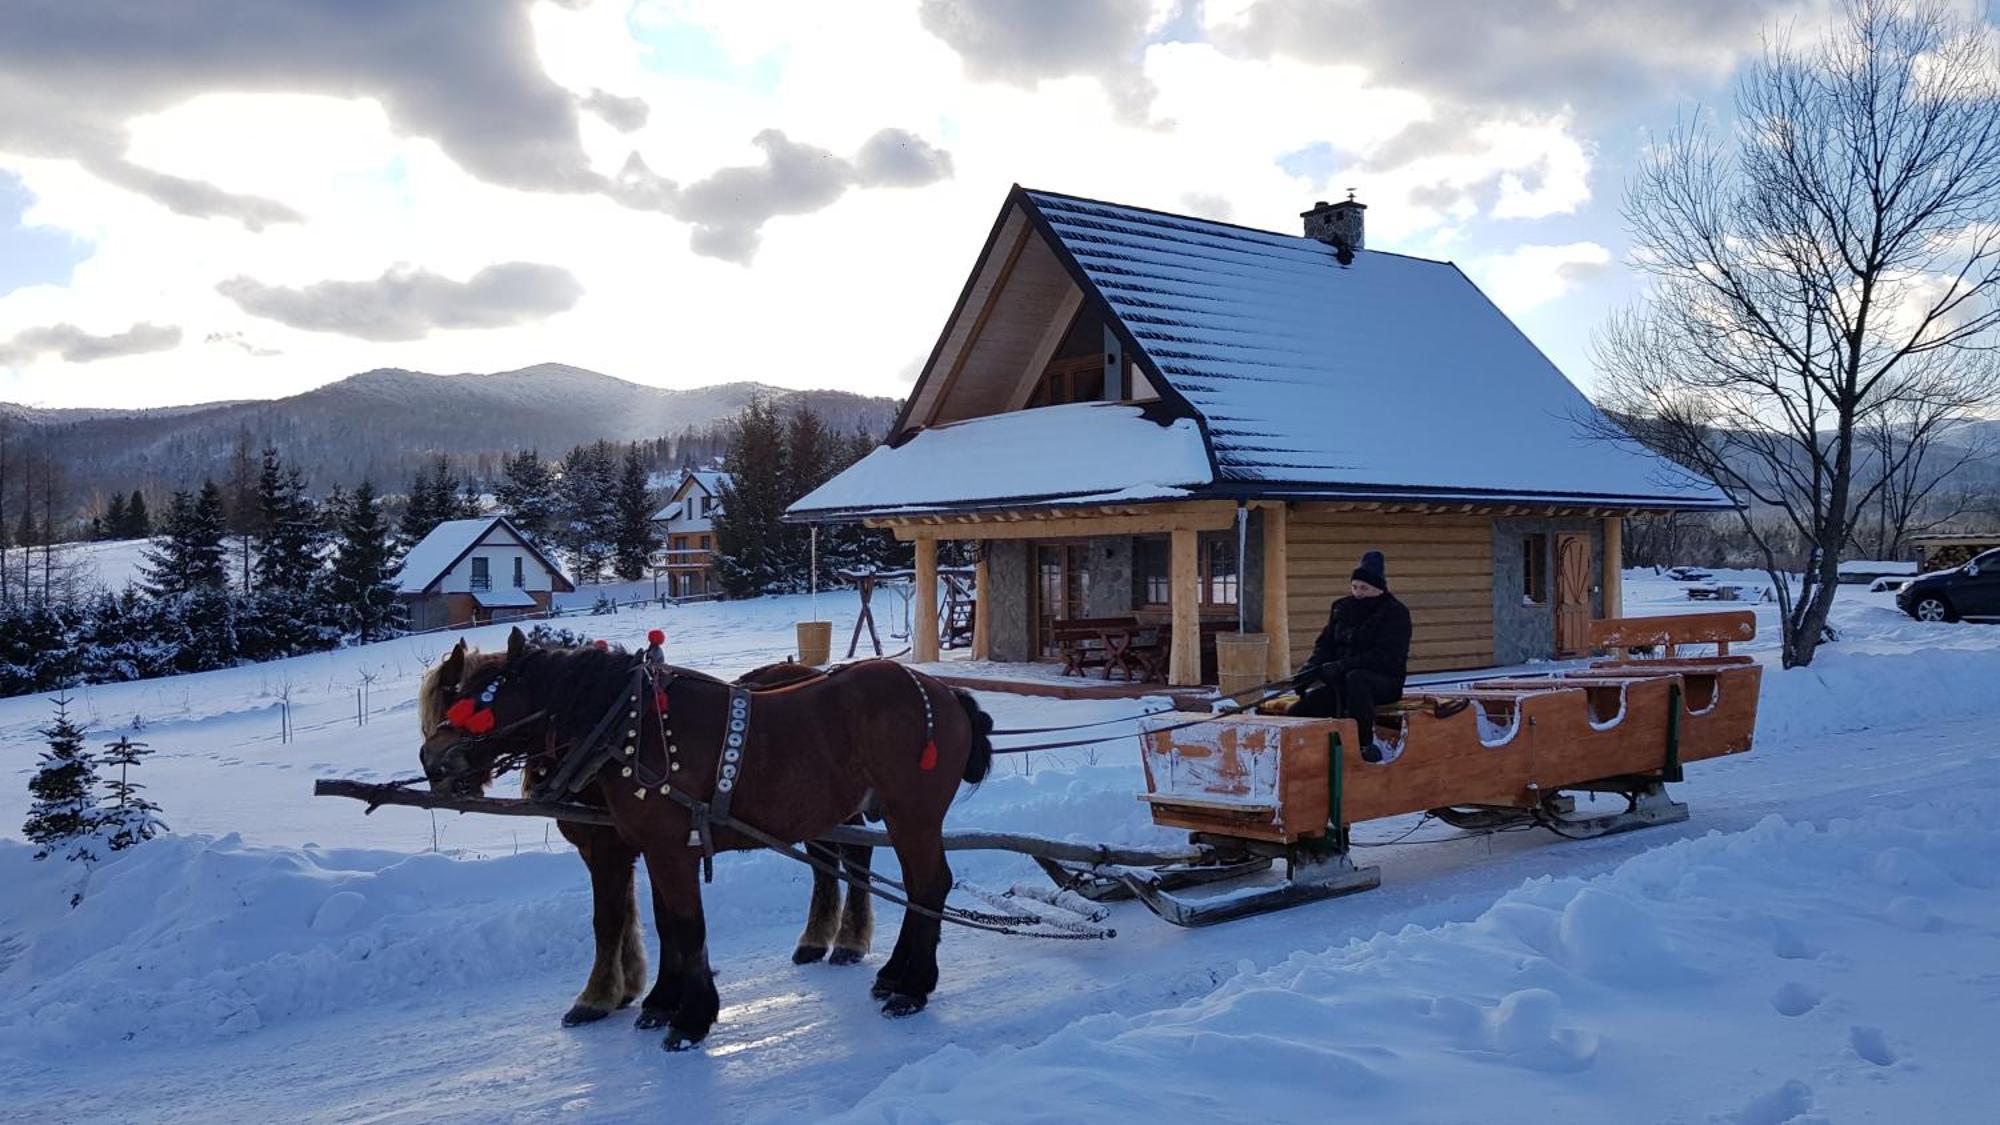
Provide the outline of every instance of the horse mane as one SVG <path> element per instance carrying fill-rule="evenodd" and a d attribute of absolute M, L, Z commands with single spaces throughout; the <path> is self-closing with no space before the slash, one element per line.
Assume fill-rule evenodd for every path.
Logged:
<path fill-rule="evenodd" d="M 599 721 L 618 695 L 628 687 L 627 679 L 640 658 L 621 649 L 600 649 L 594 646 L 531 648 L 506 669 L 510 680 L 530 689 L 546 707 L 556 730 L 573 733 L 589 729 Z"/>

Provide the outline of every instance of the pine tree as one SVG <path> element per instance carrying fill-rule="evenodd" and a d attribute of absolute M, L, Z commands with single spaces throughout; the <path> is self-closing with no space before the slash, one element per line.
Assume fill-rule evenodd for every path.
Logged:
<path fill-rule="evenodd" d="M 528 448 L 506 458 L 503 464 L 503 475 L 495 490 L 500 512 L 525 534 L 538 541 L 547 541 L 556 525 L 558 507 L 555 476 L 536 450 Z"/>
<path fill-rule="evenodd" d="M 34 855 L 38 860 L 59 853 L 69 860 L 95 860 L 100 842 L 95 837 L 102 825 L 102 814 L 96 803 L 97 768 L 85 745 L 83 730 L 68 717 L 69 696 L 55 698 L 56 718 L 52 724 L 38 731 L 48 743 L 28 788 L 34 798 L 23 827 L 25 839 L 40 846 Z"/>
<path fill-rule="evenodd" d="M 129 779 L 129 770 L 153 752 L 148 745 L 122 736 L 105 747 L 100 764 L 107 769 L 116 766 L 117 774 L 104 782 L 112 802 L 101 809 L 101 832 L 110 849 L 116 851 L 141 843 L 169 828 L 159 816 L 159 806 L 139 794 L 145 786 Z"/>
<path fill-rule="evenodd" d="M 558 513 L 553 542 L 565 552 L 577 580 L 594 581 L 600 578 L 606 561 L 613 553 L 617 524 L 616 496 L 618 483 L 618 467 L 609 442 L 603 441 L 575 447 L 564 458 L 558 492 Z"/>
<path fill-rule="evenodd" d="M 176 490 L 171 495 L 160 537 L 144 551 L 141 571 L 145 590 L 154 598 L 165 598 L 180 594 L 191 588 L 190 561 L 188 554 L 188 539 L 191 532 L 194 503 L 192 495 L 185 490 Z"/>
<path fill-rule="evenodd" d="M 101 529 L 103 539 L 117 539 L 125 537 L 125 530 L 129 522 L 126 496 L 122 493 L 116 493 L 111 496 L 102 518 Z"/>
<path fill-rule="evenodd" d="M 651 519 L 656 506 L 648 482 L 648 471 L 638 445 L 628 446 L 622 467 L 615 503 L 616 527 L 614 539 L 614 570 L 621 579 L 632 581 L 642 578 L 656 544 L 656 530 Z"/>
<path fill-rule="evenodd" d="M 193 504 L 187 526 L 185 554 L 189 589 L 225 590 L 229 582 L 226 551 L 223 541 L 227 530 L 223 493 L 213 480 L 205 480 Z"/>
<path fill-rule="evenodd" d="M 131 493 L 126 510 L 126 522 L 121 538 L 132 539 L 150 537 L 153 533 L 152 520 L 142 493 L 136 489 Z"/>
<path fill-rule="evenodd" d="M 275 447 L 263 450 L 263 463 L 259 478 L 257 502 L 260 510 L 260 540 L 258 546 L 257 582 L 259 590 L 307 591 L 320 568 L 320 547 L 323 539 L 315 506 L 305 492 L 303 477 L 296 467 L 285 468 Z"/>
<path fill-rule="evenodd" d="M 737 597 L 752 596 L 780 589 L 784 570 L 785 542 L 781 516 L 790 502 L 785 462 L 787 453 L 786 426 L 776 407 L 766 399 L 753 400 L 735 420 L 725 459 L 732 475 L 721 491 L 721 511 L 713 518 L 718 554 L 718 575 L 729 595 Z"/>
<path fill-rule="evenodd" d="M 240 588 L 246 592 L 252 589 L 252 568 L 253 542 L 261 534 L 262 512 L 258 502 L 258 474 L 248 430 L 240 430 L 238 440 L 231 457 L 229 471 L 222 494 L 225 531 L 238 542 Z"/>
<path fill-rule="evenodd" d="M 446 521 L 476 515 L 476 508 L 461 495 L 461 483 L 451 472 L 447 458 L 440 453 L 428 468 L 419 469 L 411 483 L 408 500 L 398 526 L 401 549 L 405 551 L 419 542 L 440 524 Z"/>
<path fill-rule="evenodd" d="M 395 593 L 393 551 L 372 483 L 364 480 L 346 503 L 328 587 L 328 599 L 347 631 L 362 644 L 398 635 L 405 615 Z"/>

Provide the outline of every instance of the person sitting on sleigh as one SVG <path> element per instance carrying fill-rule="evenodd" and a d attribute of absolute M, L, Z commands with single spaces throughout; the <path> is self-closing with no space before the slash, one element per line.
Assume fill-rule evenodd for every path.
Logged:
<path fill-rule="evenodd" d="M 1320 633 L 1311 656 L 1295 675 L 1292 683 L 1300 698 L 1287 713 L 1302 717 L 1346 717 L 1354 720 L 1365 741 L 1361 751 L 1364 760 L 1377 763 L 1394 757 L 1396 749 L 1374 737 L 1376 708 L 1402 699 L 1412 634 L 1411 616 L 1402 602 L 1389 592 L 1383 553 L 1367 551 L 1351 576 L 1350 594 L 1333 603 L 1326 628 Z"/>

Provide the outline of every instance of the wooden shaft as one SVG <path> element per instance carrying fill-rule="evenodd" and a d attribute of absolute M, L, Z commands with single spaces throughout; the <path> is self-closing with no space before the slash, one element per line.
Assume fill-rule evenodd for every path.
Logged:
<path fill-rule="evenodd" d="M 1200 682 L 1200 651 L 1201 647 L 1197 555 L 1197 534 L 1193 529 L 1182 527 L 1171 531 L 1170 552 L 1170 592 L 1172 631 L 1168 673 L 1169 686 L 1198 686 Z"/>
<path fill-rule="evenodd" d="M 914 542 L 915 562 L 915 614 L 912 630 L 912 660 L 917 663 L 932 663 L 939 659 L 937 543 L 936 539 L 926 538 Z"/>
<path fill-rule="evenodd" d="M 372 806 L 390 805 L 518 817 L 547 818 L 608 826 L 614 822 L 607 810 L 567 803 L 543 803 L 517 799 L 452 796 L 423 789 L 405 788 L 341 779 L 316 779 L 313 795 L 352 798 Z M 1196 846 L 1157 848 L 1093 845 L 1026 834 L 953 830 L 942 835 L 945 850 L 1004 850 L 1061 861 L 1089 864 L 1101 863 L 1146 866 L 1212 859 L 1212 850 Z M 886 831 L 841 825 L 818 838 L 828 843 L 884 847 L 891 845 Z"/>

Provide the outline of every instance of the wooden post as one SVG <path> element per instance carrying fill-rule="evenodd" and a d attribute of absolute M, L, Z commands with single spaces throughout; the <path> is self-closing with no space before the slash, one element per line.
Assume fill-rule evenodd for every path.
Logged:
<path fill-rule="evenodd" d="M 990 568 L 984 546 L 981 542 L 975 565 L 975 594 L 973 628 L 971 646 L 971 659 L 980 661 L 990 660 L 991 584 Z"/>
<path fill-rule="evenodd" d="M 1262 601 L 1263 630 L 1269 638 L 1266 673 L 1270 681 L 1283 680 L 1291 675 L 1288 580 L 1289 576 L 1288 521 L 1286 504 L 1280 503 L 1263 508 Z"/>
<path fill-rule="evenodd" d="M 1604 520 L 1603 543 L 1603 574 L 1601 586 L 1604 619 L 1623 618 L 1622 580 L 1622 517 L 1609 517 Z"/>
<path fill-rule="evenodd" d="M 1170 554 L 1170 595 L 1172 632 L 1169 656 L 1168 680 L 1169 686 L 1196 686 L 1200 685 L 1201 649 L 1197 555 L 1197 534 L 1192 528 L 1174 528 L 1171 533 Z"/>
<path fill-rule="evenodd" d="M 937 543 L 935 538 L 927 536 L 914 540 L 915 566 L 915 613 L 912 625 L 912 660 L 917 663 L 932 663 L 939 659 Z"/>

